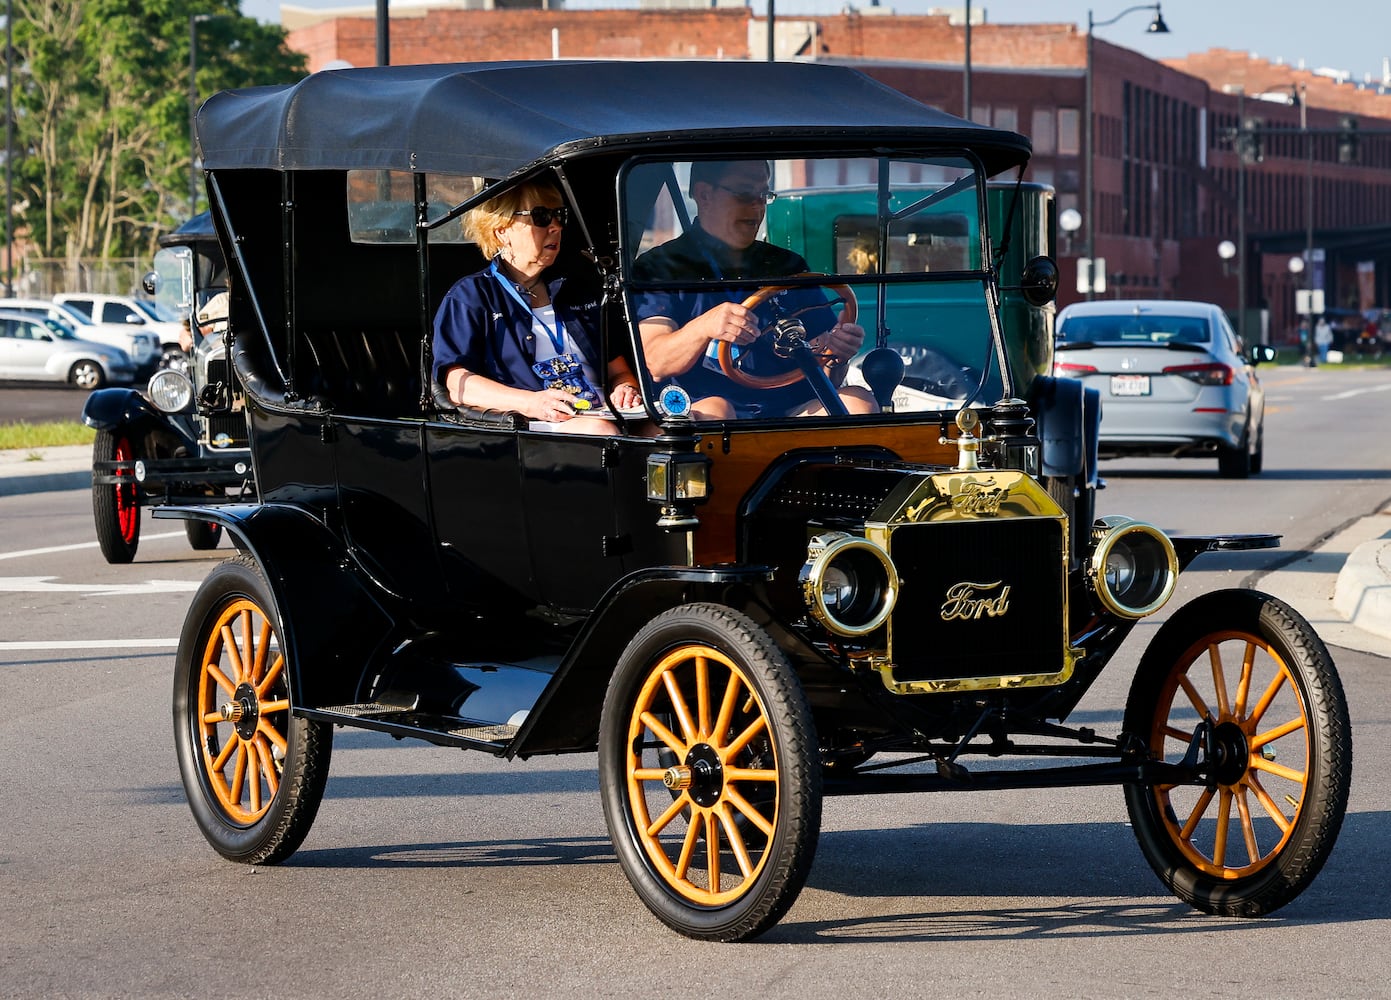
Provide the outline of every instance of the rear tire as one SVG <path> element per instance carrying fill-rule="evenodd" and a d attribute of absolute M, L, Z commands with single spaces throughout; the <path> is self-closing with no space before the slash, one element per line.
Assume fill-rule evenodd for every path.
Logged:
<path fill-rule="evenodd" d="M 1231 448 L 1223 446 L 1218 449 L 1219 474 L 1224 478 L 1243 479 L 1248 478 L 1252 470 L 1252 464 L 1249 443 L 1249 428 L 1236 447 Z"/>
<path fill-rule="evenodd" d="M 95 532 L 103 555 L 109 564 L 126 564 L 132 561 L 138 548 L 141 527 L 137 485 L 132 470 L 123 470 L 115 473 L 120 481 L 116 484 L 93 484 L 92 491 Z M 97 462 L 129 461 L 137 457 L 127 436 L 98 430 L 93 447 L 94 468 Z"/>
<path fill-rule="evenodd" d="M 187 539 L 191 548 L 198 551 L 203 551 L 216 549 L 220 541 L 222 533 L 222 526 L 216 522 L 194 521 L 185 521 L 185 530 Z"/>
<path fill-rule="evenodd" d="M 258 567 L 245 555 L 218 564 L 195 595 L 182 630 L 175 667 L 173 713 L 176 754 L 185 791 L 196 822 L 213 848 L 227 859 L 250 864 L 275 864 L 290 856 L 304 840 L 317 813 L 326 784 L 332 750 L 332 726 L 295 716 L 290 671 L 280 639 L 283 634 L 272 594 Z"/>

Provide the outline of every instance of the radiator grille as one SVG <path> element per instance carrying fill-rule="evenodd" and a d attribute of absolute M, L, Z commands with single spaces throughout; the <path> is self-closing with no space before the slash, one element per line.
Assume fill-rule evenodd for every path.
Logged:
<path fill-rule="evenodd" d="M 890 536 L 890 552 L 903 579 L 899 600 L 891 621 L 890 655 L 897 680 L 904 681 L 1044 674 L 1062 671 L 1065 660 L 1065 593 L 1063 520 L 1051 518 L 1018 518 L 899 526 Z"/>

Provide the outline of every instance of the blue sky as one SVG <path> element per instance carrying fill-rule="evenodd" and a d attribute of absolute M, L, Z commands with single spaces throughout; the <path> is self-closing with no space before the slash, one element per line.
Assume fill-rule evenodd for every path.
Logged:
<path fill-rule="evenodd" d="M 1355 80 L 1382 78 L 1384 58 L 1391 57 L 1391 4 L 1384 0 L 1326 0 L 1318 5 L 1305 0 L 1161 0 L 1164 18 L 1172 32 L 1166 36 L 1145 34 L 1150 12 L 1139 10 L 1096 32 L 1097 37 L 1160 59 L 1218 47 L 1252 52 L 1264 58 L 1317 69 L 1347 70 Z M 1066 0 L 996 0 L 982 3 L 974 0 L 972 11 L 983 9 L 992 23 L 1074 22 L 1084 29 L 1090 8 L 1095 22 L 1107 20 L 1132 6 L 1123 0 L 1097 3 Z M 828 14 L 841 11 L 846 0 L 774 0 L 778 16 L 806 13 Z M 925 13 L 930 7 L 964 7 L 964 0 L 885 0 L 884 4 L 904 13 Z M 279 22 L 280 0 L 242 0 L 243 13 L 265 21 Z M 374 9 L 376 0 L 296 0 L 295 6 L 314 8 L 358 6 Z M 635 0 L 567 0 L 569 8 L 637 6 Z M 765 11 L 767 0 L 752 0 L 755 13 Z M 856 0 L 856 6 L 868 6 L 868 0 Z"/>

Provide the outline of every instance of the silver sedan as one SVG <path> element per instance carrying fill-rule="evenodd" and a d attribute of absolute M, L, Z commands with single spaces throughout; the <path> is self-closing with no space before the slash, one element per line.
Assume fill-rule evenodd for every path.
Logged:
<path fill-rule="evenodd" d="M 1076 378 L 1099 391 L 1103 405 L 1099 445 L 1101 457 L 1142 456 L 1217 457 L 1221 475 L 1238 479 L 1261 471 L 1263 463 L 1264 393 L 1254 368 L 1258 362 L 1275 358 L 1272 348 L 1257 346 L 1245 352 L 1221 308 L 1206 302 L 1151 300 L 1109 300 L 1073 304 L 1063 309 L 1058 316 L 1054 375 Z"/>
<path fill-rule="evenodd" d="M 66 382 L 80 389 L 93 391 L 110 382 L 130 383 L 136 377 L 136 368 L 127 354 L 119 348 L 78 338 L 71 328 L 55 320 L 0 310 L 0 378 Z"/>

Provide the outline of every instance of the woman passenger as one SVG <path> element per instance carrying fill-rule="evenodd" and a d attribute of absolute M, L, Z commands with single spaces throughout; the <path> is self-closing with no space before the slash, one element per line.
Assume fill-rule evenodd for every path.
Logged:
<path fill-rule="evenodd" d="M 607 401 L 618 410 L 641 405 L 637 380 L 621 355 L 599 364 L 599 304 L 597 294 L 554 269 L 568 215 L 559 192 L 547 182 L 530 182 L 511 189 L 475 207 L 464 216 L 464 232 L 491 260 L 487 267 L 456 282 L 446 294 L 434 319 L 434 376 L 446 386 L 451 401 L 477 408 L 519 412 L 532 420 L 553 424 L 557 431 L 592 434 L 618 434 L 616 421 L 591 412 L 605 413 L 604 381 L 612 385 Z"/>

